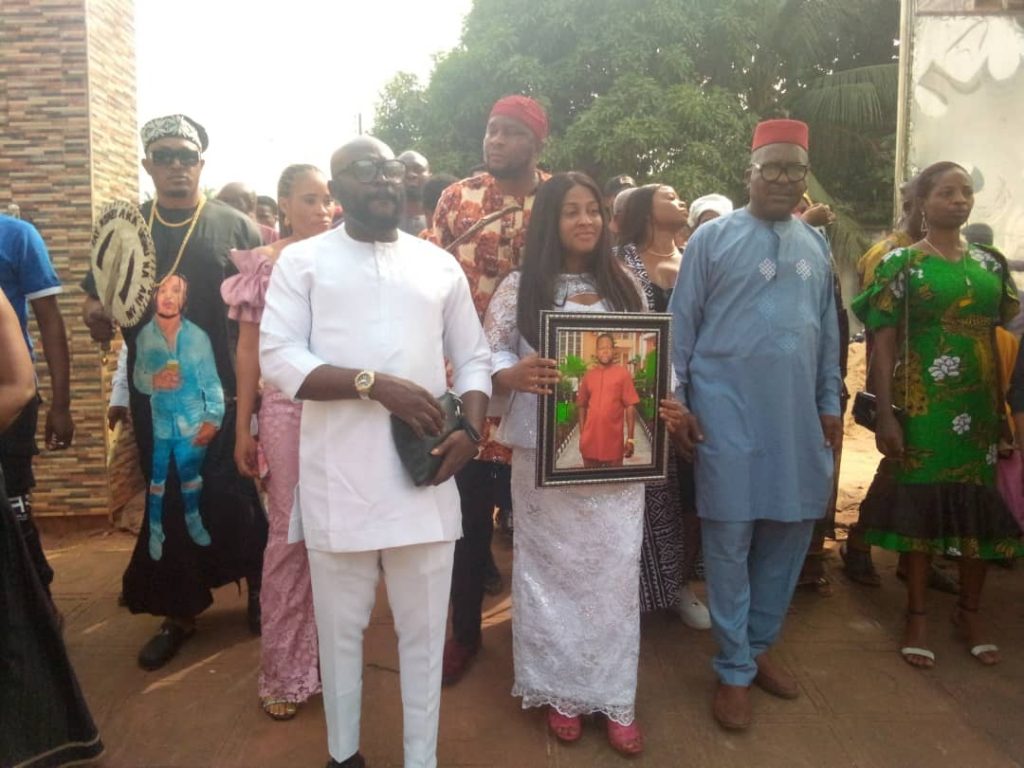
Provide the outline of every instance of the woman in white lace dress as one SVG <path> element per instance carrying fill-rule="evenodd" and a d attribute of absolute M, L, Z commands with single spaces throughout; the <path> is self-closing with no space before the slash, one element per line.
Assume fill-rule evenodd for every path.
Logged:
<path fill-rule="evenodd" d="M 606 716 L 609 742 L 622 754 L 639 754 L 644 740 L 634 717 L 639 645 L 638 579 L 644 505 L 643 483 L 535 488 L 537 395 L 548 393 L 558 380 L 556 361 L 536 356 L 540 309 L 572 311 L 644 311 L 645 303 L 638 287 L 611 253 L 596 184 L 582 173 L 556 174 L 539 188 L 526 236 L 524 260 L 519 271 L 511 273 L 493 294 L 484 325 L 494 356 L 494 392 L 512 394 L 498 438 L 513 448 L 512 489 L 516 520 L 512 590 L 515 680 L 512 695 L 521 696 L 524 707 L 548 706 L 548 725 L 562 741 L 574 741 L 581 736 L 581 715 L 600 713 Z"/>

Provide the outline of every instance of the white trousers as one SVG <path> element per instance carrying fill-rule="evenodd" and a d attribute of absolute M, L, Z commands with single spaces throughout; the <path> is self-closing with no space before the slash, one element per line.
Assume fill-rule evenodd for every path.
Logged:
<path fill-rule="evenodd" d="M 318 638 L 322 684 L 330 756 L 341 763 L 359 750 L 363 657 L 363 635 L 371 617 L 379 575 L 382 570 L 398 637 L 400 680 L 404 718 L 404 768 L 436 768 L 442 662 L 455 542 L 440 542 L 364 552 L 340 553 L 308 550 Z"/>

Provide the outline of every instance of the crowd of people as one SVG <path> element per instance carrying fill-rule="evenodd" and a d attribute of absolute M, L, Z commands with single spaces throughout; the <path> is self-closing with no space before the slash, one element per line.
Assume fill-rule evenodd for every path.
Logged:
<path fill-rule="evenodd" d="M 646 741 L 636 714 L 642 612 L 671 609 L 693 630 L 711 630 L 717 646 L 712 716 L 723 729 L 744 730 L 752 723 L 751 685 L 786 700 L 800 696 L 798 681 L 772 653 L 798 582 L 828 587 L 816 564 L 832 518 L 843 433 L 846 318 L 825 230 L 833 214 L 807 197 L 810 138 L 806 124 L 785 119 L 763 121 L 753 133 L 744 207 L 709 189 L 688 204 L 672 186 L 615 176 L 602 187 L 580 171 L 547 172 L 538 166 L 548 133 L 548 114 L 531 98 L 513 94 L 494 103 L 483 138 L 483 165 L 464 178 L 431 172 L 427 157 L 362 135 L 337 149 L 326 174 L 313 165 L 289 165 L 270 199 L 237 182 L 207 200 L 199 185 L 209 138 L 201 125 L 183 114 L 156 118 L 142 126 L 143 163 L 157 194 L 141 207 L 156 249 L 151 308 L 136 326 L 117 328 L 91 273 L 84 281 L 83 319 L 96 342 L 123 341 L 109 423 L 130 417 L 147 483 L 146 514 L 122 584 L 128 610 L 162 618 L 159 629 L 138 653 L 140 667 L 160 670 L 185 647 L 218 586 L 245 578 L 249 592 L 247 622 L 262 644 L 257 698 L 268 718 L 287 721 L 314 694 L 323 694 L 331 768 L 365 766 L 359 747 L 364 635 L 382 574 L 398 637 L 406 767 L 436 766 L 441 687 L 458 683 L 483 649 L 482 614 L 496 510 L 513 511 L 513 690 L 524 708 L 545 707 L 548 728 L 560 742 L 578 741 L 587 715 L 602 718 L 610 747 L 625 757 L 642 753 Z M 868 330 L 881 465 L 843 555 L 851 578 L 877 584 L 869 546 L 898 550 L 909 594 L 902 657 L 915 668 L 932 666 L 925 619 L 930 557 L 954 553 L 960 561 L 959 604 L 954 618 L 972 655 L 988 666 L 1001 658 L 978 613 L 987 561 L 1021 555 L 1019 458 L 1002 494 L 996 480 L 1024 432 L 1024 363 L 999 328 L 1018 313 L 1017 288 L 999 250 L 961 239 L 974 201 L 970 175 L 944 161 L 922 171 L 904 191 L 908 215 L 900 232 L 864 256 L 862 291 L 851 305 Z M 16 705 L 0 727 L 3 754 L 33 765 L 62 765 L 96 755 L 103 748 L 67 660 L 28 495 L 38 402 L 25 323 L 28 303 L 39 320 L 52 386 L 46 446 L 64 451 L 73 440 L 65 331 L 54 297 L 61 287 L 34 228 L 0 216 L 0 342 L 9 365 L 0 370 L 0 448 L 7 493 L 0 500 L 4 593 L 21 597 L 5 611 L 4 649 L 36 648 L 32 667 L 4 682 Z M 663 480 L 538 487 L 538 403 L 559 386 L 561 361 L 540 355 L 540 312 L 670 313 L 672 387 L 656 408 L 670 436 Z M 607 455 L 582 428 L 581 453 L 586 467 L 616 467 L 633 454 L 638 396 L 608 337 L 597 339 L 593 383 L 579 388 L 580 427 L 599 418 L 595 390 L 621 386 L 626 410 Z M 432 445 L 430 482 L 415 485 L 394 444 L 396 420 Z M 439 398 L 448 389 L 461 399 L 454 424 Z M 690 585 L 704 575 L 707 606 Z"/>

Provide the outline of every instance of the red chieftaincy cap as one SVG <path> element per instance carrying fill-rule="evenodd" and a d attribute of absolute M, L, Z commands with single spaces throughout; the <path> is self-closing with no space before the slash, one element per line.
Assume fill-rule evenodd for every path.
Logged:
<path fill-rule="evenodd" d="M 517 120 L 525 125 L 535 136 L 539 141 L 543 141 L 548 135 L 548 119 L 544 108 L 536 101 L 528 97 L 520 95 L 509 95 L 498 100 L 494 105 L 490 113 L 490 117 L 502 116 Z"/>
<path fill-rule="evenodd" d="M 809 130 L 807 124 L 800 121 L 788 119 L 774 119 L 761 122 L 755 127 L 751 149 L 756 150 L 769 144 L 780 143 L 795 144 L 807 151 L 809 142 Z"/>

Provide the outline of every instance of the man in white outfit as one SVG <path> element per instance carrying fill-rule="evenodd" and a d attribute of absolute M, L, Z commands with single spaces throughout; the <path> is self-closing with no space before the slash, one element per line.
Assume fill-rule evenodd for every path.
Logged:
<path fill-rule="evenodd" d="M 451 256 L 427 242 L 397 231 L 402 212 L 404 167 L 384 143 L 363 136 L 341 147 L 331 159 L 331 191 L 345 209 L 345 226 L 286 248 L 274 269 L 261 326 L 261 364 L 264 378 L 292 397 L 305 401 L 301 425 L 300 472 L 293 532 L 297 537 L 299 524 L 308 549 L 318 634 L 331 768 L 362 768 L 359 746 L 363 634 L 371 615 L 379 573 L 383 571 L 398 636 L 404 721 L 405 768 L 434 768 L 436 757 L 442 657 L 455 540 L 461 536 L 459 496 L 452 475 L 475 455 L 490 392 L 490 355 L 462 268 Z M 436 401 L 446 387 L 445 358 L 451 362 L 454 390 L 463 400 L 464 423 L 434 450 L 443 460 L 431 486 L 416 487 L 401 464 L 391 434 L 390 415 L 403 419 L 419 434 L 439 434 L 444 416 Z"/>

